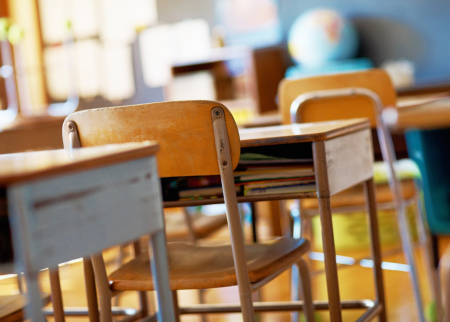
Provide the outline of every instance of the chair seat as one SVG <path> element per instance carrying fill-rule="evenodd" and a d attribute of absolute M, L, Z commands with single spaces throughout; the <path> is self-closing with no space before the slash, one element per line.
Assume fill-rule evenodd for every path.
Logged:
<path fill-rule="evenodd" d="M 365 197 L 363 187 L 359 185 L 343 191 L 331 197 L 330 203 L 332 208 L 355 206 L 365 205 Z M 376 197 L 377 203 L 385 203 L 394 201 L 388 184 L 376 184 Z M 404 200 L 408 200 L 414 197 L 416 193 L 413 180 L 401 180 Z M 318 199 L 301 199 L 303 209 L 318 209 Z"/>
<path fill-rule="evenodd" d="M 204 289 L 237 285 L 231 245 L 208 247 L 210 246 L 196 246 L 179 243 L 170 243 L 168 248 L 171 290 L 190 289 Z M 248 268 L 249 272 L 250 282 L 257 282 L 298 261 L 300 257 L 309 250 L 309 243 L 304 239 L 280 238 L 267 243 L 246 245 L 245 249 Z M 109 276 L 111 291 L 125 291 L 130 290 L 147 291 L 154 290 L 147 253 L 143 254 L 120 268 Z"/>
<path fill-rule="evenodd" d="M 220 228 L 226 225 L 227 222 L 226 213 L 217 215 L 209 216 L 201 214 L 192 216 L 192 220 L 193 224 L 194 232 L 197 238 L 204 238 L 216 231 Z M 181 210 L 176 212 L 172 212 L 169 214 L 165 215 L 165 220 L 166 236 L 168 241 L 186 241 L 189 235 L 188 232 L 188 227 L 185 220 L 184 215 Z"/>

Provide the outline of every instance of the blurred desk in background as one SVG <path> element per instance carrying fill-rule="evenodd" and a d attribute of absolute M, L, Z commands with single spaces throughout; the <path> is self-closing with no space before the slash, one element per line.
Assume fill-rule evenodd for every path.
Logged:
<path fill-rule="evenodd" d="M 395 131 L 404 131 L 409 157 L 417 163 L 421 172 L 425 206 L 429 230 L 433 235 L 450 235 L 450 167 L 448 166 L 450 158 L 450 98 L 448 97 L 426 103 L 387 109 L 383 113 L 383 117 L 387 124 Z"/>
<path fill-rule="evenodd" d="M 22 152 L 32 150 L 40 150 L 59 149 L 63 148 L 62 135 L 62 126 L 65 116 L 59 117 L 44 116 L 40 117 L 18 118 L 15 121 L 0 128 L 0 154 Z"/>

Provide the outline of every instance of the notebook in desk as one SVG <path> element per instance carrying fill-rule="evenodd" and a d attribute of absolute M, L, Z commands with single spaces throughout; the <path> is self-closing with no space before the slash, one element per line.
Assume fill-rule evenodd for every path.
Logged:
<path fill-rule="evenodd" d="M 313 163 L 311 159 L 294 159 L 282 158 L 274 156 L 251 153 L 243 153 L 241 157 L 240 161 L 234 173 L 236 191 L 238 196 L 248 196 L 274 194 L 279 194 L 316 191 Z M 165 201 L 182 200 L 191 200 L 223 197 L 220 176 L 206 176 L 204 177 L 170 178 L 162 180 L 163 191 Z"/>

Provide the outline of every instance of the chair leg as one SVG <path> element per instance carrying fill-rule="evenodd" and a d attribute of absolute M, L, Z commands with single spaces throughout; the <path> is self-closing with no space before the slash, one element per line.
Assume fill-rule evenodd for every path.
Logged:
<path fill-rule="evenodd" d="M 183 212 L 185 223 L 188 229 L 188 241 L 194 245 L 196 242 L 198 238 L 197 237 L 191 215 L 190 214 L 187 209 L 188 208 L 183 208 Z"/>
<path fill-rule="evenodd" d="M 51 293 L 51 298 L 53 306 L 54 314 L 54 318 L 56 322 L 64 322 L 65 320 L 64 314 L 64 310 L 62 298 L 60 281 L 59 270 L 58 266 L 55 268 L 49 268 L 50 281 Z"/>
<path fill-rule="evenodd" d="M 109 287 L 109 283 L 108 278 L 106 274 L 105 264 L 101 253 L 99 254 L 91 255 L 91 259 L 95 275 L 99 298 L 100 310 L 100 322 L 111 322 L 112 320 L 111 294 Z"/>
<path fill-rule="evenodd" d="M 211 110 L 211 114 L 213 125 L 214 138 L 223 190 L 227 214 L 228 224 L 230 232 L 233 256 L 237 279 L 243 320 L 246 322 L 255 322 L 252 298 L 252 291 L 249 278 L 245 252 L 245 243 L 239 213 L 235 188 L 230 148 L 224 112 L 219 106 Z"/>
<path fill-rule="evenodd" d="M 302 296 L 304 302 L 303 307 L 303 311 L 307 322 L 315 322 L 314 311 L 314 306 L 312 297 L 311 278 L 309 269 L 307 263 L 302 257 L 295 265 L 298 270 L 300 278 L 300 282 L 297 286 L 297 294 Z M 296 322 L 299 320 L 294 320 Z"/>
<path fill-rule="evenodd" d="M 443 305 L 445 309 L 444 311 L 444 315 L 442 319 L 437 321 L 450 322 L 450 246 L 446 251 L 441 258 L 439 265 L 439 270 L 442 289 Z"/>
<path fill-rule="evenodd" d="M 172 291 L 173 307 L 174 317 L 174 322 L 180 322 L 180 315 L 179 310 L 178 295 L 176 290 L 174 291 Z"/>
<path fill-rule="evenodd" d="M 90 257 L 84 257 L 83 260 L 85 283 L 88 311 L 89 317 L 89 321 L 94 322 L 99 322 L 99 318 L 98 303 L 96 289 L 95 281 L 95 277 Z"/>
<path fill-rule="evenodd" d="M 141 317 L 145 317 L 149 315 L 149 308 L 147 292 L 143 291 L 139 291 L 141 292 L 138 292 L 139 296 L 140 307 L 140 311 Z M 135 257 L 138 255 L 142 252 L 140 240 L 138 238 L 133 244 L 133 246 Z M 122 245 L 121 248 L 122 250 Z"/>
<path fill-rule="evenodd" d="M 434 257 L 432 249 L 432 242 L 430 234 L 428 231 L 424 222 L 425 215 L 424 210 L 425 209 L 420 196 L 416 195 L 415 199 L 416 207 L 416 220 L 418 229 L 421 242 L 423 245 L 423 249 L 425 257 L 426 265 L 426 269 L 429 281 L 432 289 L 433 299 L 436 305 L 436 309 L 437 321 L 442 321 L 444 314 L 442 303 L 442 299 L 441 290 L 439 282 L 439 278 L 438 273 L 435 267 L 434 261 Z"/>
<path fill-rule="evenodd" d="M 199 298 L 199 302 L 200 304 L 204 304 L 204 296 L 205 290 L 203 289 L 199 289 L 198 292 Z M 201 320 L 202 322 L 206 322 L 206 318 L 204 314 L 201 315 Z"/>
<path fill-rule="evenodd" d="M 302 299 L 304 298 L 300 299 L 300 294 L 299 269 L 297 265 L 293 265 L 291 269 L 291 301 L 295 301 L 304 300 Z M 297 311 L 292 311 L 291 314 L 291 322 L 298 322 L 299 320 L 299 312 Z"/>
<path fill-rule="evenodd" d="M 256 243 L 258 242 L 257 222 L 257 213 L 256 206 L 255 202 L 251 202 L 250 205 L 251 212 L 252 226 L 252 232 L 253 242 Z"/>
<path fill-rule="evenodd" d="M 408 226 L 406 213 L 404 207 L 400 206 L 398 210 L 398 218 L 403 249 L 407 262 L 410 267 L 410 271 L 409 272 L 414 294 L 419 316 L 419 321 L 424 322 L 426 321 L 424 315 L 423 306 L 420 287 L 415 258 L 412 246 L 412 240 L 411 233 Z"/>

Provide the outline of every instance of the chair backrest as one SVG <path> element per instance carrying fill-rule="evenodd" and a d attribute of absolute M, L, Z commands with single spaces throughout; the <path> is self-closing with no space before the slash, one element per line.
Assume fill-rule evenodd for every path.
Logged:
<path fill-rule="evenodd" d="M 279 90 L 280 110 L 282 114 L 282 119 L 284 124 L 290 124 L 291 120 L 290 109 L 293 102 L 299 95 L 315 91 L 340 89 L 349 88 L 365 88 L 377 94 L 380 99 L 384 107 L 396 105 L 396 92 L 387 73 L 380 69 L 373 69 L 364 71 L 311 77 L 296 79 L 284 79 L 279 86 Z M 367 97 L 359 95 L 353 95 L 349 96 L 337 97 L 327 99 L 315 100 L 311 100 L 302 105 L 300 112 L 299 110 L 301 122 L 314 122 L 353 118 L 366 117 L 370 118 L 372 127 L 376 127 L 376 118 L 374 110 L 373 102 Z"/>
<path fill-rule="evenodd" d="M 76 125 L 81 147 L 85 147 L 117 143 L 150 140 L 157 141 L 161 148 L 157 155 L 160 177 L 212 175 L 219 175 L 219 169 L 211 117 L 211 110 L 216 107 L 221 107 L 225 114 L 225 118 L 230 145 L 233 169 L 237 166 L 240 155 L 240 146 L 239 133 L 233 117 L 227 108 L 218 102 L 208 101 L 179 101 L 95 109 L 77 112 L 68 116 L 63 124 L 63 139 L 66 150 L 70 148 L 68 124 L 72 120 Z"/>

